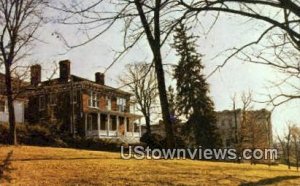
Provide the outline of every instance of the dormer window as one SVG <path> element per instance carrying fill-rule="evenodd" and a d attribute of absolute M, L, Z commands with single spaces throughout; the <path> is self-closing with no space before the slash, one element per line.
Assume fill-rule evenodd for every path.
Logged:
<path fill-rule="evenodd" d="M 89 100 L 89 107 L 98 108 L 99 108 L 99 103 L 98 105 L 99 101 L 99 95 L 95 92 L 91 91 L 90 93 Z"/>

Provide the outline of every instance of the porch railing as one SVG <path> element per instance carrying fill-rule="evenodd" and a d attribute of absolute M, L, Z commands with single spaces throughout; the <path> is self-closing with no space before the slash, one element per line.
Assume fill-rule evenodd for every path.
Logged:
<path fill-rule="evenodd" d="M 107 130 L 88 130 L 87 132 L 87 136 L 91 137 L 93 136 L 97 136 L 101 137 L 99 136 L 106 137 L 112 137 L 117 136 L 117 131 L 111 131 L 110 129 L 107 133 Z M 126 131 L 125 136 L 132 137 L 140 137 L 140 133 L 138 132 L 127 132 Z"/>

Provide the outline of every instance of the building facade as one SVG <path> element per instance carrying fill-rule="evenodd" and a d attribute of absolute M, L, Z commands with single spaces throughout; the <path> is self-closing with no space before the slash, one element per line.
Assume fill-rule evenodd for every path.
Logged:
<path fill-rule="evenodd" d="M 258 148 L 263 149 L 272 147 L 272 134 L 271 113 L 265 109 L 257 110 L 251 110 L 243 112 L 240 108 L 236 110 L 228 110 L 217 112 L 217 126 L 222 142 L 222 146 L 225 148 L 242 148 L 240 149 L 249 148 Z"/>
<path fill-rule="evenodd" d="M 71 74 L 71 63 L 69 60 L 59 61 L 59 76 L 58 78 L 45 81 L 41 81 L 41 65 L 33 65 L 31 68 L 31 84 L 27 91 L 28 101 L 28 108 L 26 112 L 26 118 L 29 123 L 44 123 L 58 128 L 62 131 L 82 136 L 96 138 L 114 138 L 134 142 L 138 142 L 141 134 L 140 123 L 141 116 L 134 113 L 130 105 L 130 100 L 131 94 L 127 92 L 105 85 L 105 78 L 104 74 L 97 72 L 95 75 L 95 81 L 91 81 Z"/>
<path fill-rule="evenodd" d="M 217 123 L 216 121 L 217 132 L 220 134 L 222 148 L 230 148 L 243 149 L 248 148 L 252 149 L 257 148 L 263 149 L 267 148 L 271 148 L 273 145 L 272 138 L 272 134 L 271 113 L 265 109 L 257 110 L 251 110 L 243 112 L 240 108 L 234 111 L 232 110 L 227 110 L 216 112 Z M 190 133 L 191 135 L 181 134 L 181 129 L 184 125 L 184 123 L 180 123 L 176 125 L 175 124 L 174 129 L 175 135 L 181 136 L 185 142 L 187 146 L 194 146 L 195 144 L 194 134 Z M 151 132 L 164 138 L 166 136 L 163 122 L 162 121 L 157 124 L 151 125 Z M 147 127 L 143 126 L 142 132 L 146 134 L 146 128 Z"/>

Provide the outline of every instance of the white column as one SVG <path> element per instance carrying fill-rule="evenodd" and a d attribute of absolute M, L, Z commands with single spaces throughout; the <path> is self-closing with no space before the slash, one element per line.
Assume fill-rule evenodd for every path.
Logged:
<path fill-rule="evenodd" d="M 98 113 L 97 117 L 97 121 L 98 127 L 97 125 L 98 130 L 97 133 L 98 131 L 98 136 L 100 139 L 100 126 L 101 124 L 100 113 Z"/>
<path fill-rule="evenodd" d="M 139 117 L 139 135 L 141 138 L 141 132 L 142 134 L 141 129 L 141 119 Z"/>
<path fill-rule="evenodd" d="M 85 118 L 85 136 L 87 136 L 87 113 L 84 114 Z"/>
<path fill-rule="evenodd" d="M 134 136 L 134 127 L 135 129 L 134 125 L 135 127 L 135 122 L 133 121 L 135 121 L 134 119 L 131 123 L 132 131 L 132 136 Z"/>
<path fill-rule="evenodd" d="M 117 127 L 116 128 L 116 134 L 118 137 L 119 133 L 119 116 L 116 116 Z"/>
<path fill-rule="evenodd" d="M 107 136 L 109 136 L 109 132 L 110 128 L 109 130 L 110 126 L 110 116 L 111 115 L 107 114 Z"/>
<path fill-rule="evenodd" d="M 135 120 L 134 120 L 132 121 L 131 122 L 131 129 L 132 127 L 131 131 L 133 137 L 134 135 L 134 125 L 135 121 L 134 123 Z"/>
<path fill-rule="evenodd" d="M 125 129 L 124 135 L 126 136 L 127 132 L 127 117 L 124 117 L 124 121 Z"/>

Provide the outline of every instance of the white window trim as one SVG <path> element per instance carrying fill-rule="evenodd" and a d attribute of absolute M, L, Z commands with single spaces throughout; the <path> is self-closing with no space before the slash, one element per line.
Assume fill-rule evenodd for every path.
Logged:
<path fill-rule="evenodd" d="M 106 97 L 106 108 L 107 110 L 111 110 L 112 106 L 111 99 L 111 97 L 107 96 Z"/>
<path fill-rule="evenodd" d="M 99 94 L 93 91 L 90 91 L 89 98 L 89 107 L 92 108 L 99 108 Z M 94 105 L 94 102 L 96 102 L 96 105 Z"/>
<path fill-rule="evenodd" d="M 92 127 L 93 123 L 93 119 L 91 115 L 88 115 L 87 121 L 88 119 L 88 122 L 87 126 L 88 124 L 87 129 L 88 131 L 92 131 L 93 129 L 93 125 Z"/>
<path fill-rule="evenodd" d="M 126 103 L 126 99 L 124 98 L 118 97 L 117 100 L 118 111 L 123 112 L 125 111 Z"/>

